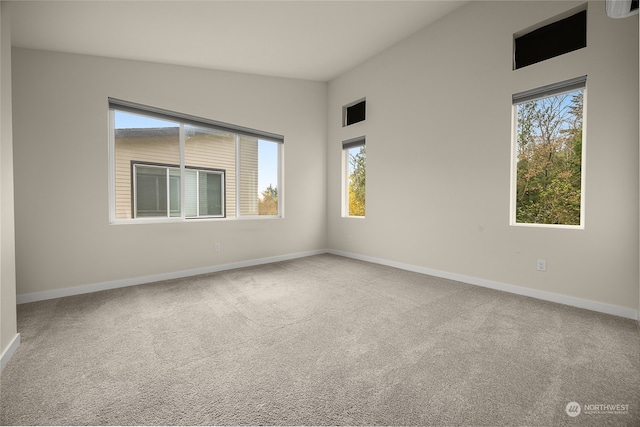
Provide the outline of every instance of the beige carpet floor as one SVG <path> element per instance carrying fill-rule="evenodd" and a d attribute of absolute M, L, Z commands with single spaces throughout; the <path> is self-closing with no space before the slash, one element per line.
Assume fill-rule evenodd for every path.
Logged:
<path fill-rule="evenodd" d="M 18 326 L 22 342 L 0 378 L 0 425 L 469 425 L 514 426 L 519 425 L 640 426 L 640 329 L 634 321 L 331 255 L 321 255 L 273 264 L 21 305 L 18 309 Z M 571 401 L 580 405 L 581 413 L 573 418 L 565 410 Z"/>

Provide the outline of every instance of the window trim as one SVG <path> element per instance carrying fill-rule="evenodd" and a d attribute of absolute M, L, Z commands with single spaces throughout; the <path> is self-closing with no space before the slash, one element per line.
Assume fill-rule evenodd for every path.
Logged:
<path fill-rule="evenodd" d="M 284 135 L 272 133 L 203 118 L 109 97 L 107 110 L 108 136 L 108 183 L 109 223 L 113 225 L 124 224 L 135 224 L 173 222 L 190 222 L 195 219 L 208 220 L 231 220 L 280 219 L 284 218 Z M 116 154 L 115 141 L 116 137 L 115 118 L 115 111 L 135 114 L 179 123 L 180 129 L 180 158 L 181 166 L 174 165 L 181 169 L 181 177 L 184 170 L 192 168 L 205 171 L 224 171 L 223 178 L 223 216 L 201 216 L 197 217 L 185 216 L 183 195 L 185 190 L 185 180 L 181 178 L 181 216 L 151 217 L 131 218 L 116 218 Z M 184 125 L 191 125 L 233 133 L 236 137 L 236 169 L 235 173 L 236 183 L 236 206 L 240 199 L 240 190 L 238 186 L 240 181 L 239 156 L 240 135 L 256 138 L 258 142 L 263 141 L 277 144 L 276 157 L 277 161 L 276 184 L 278 190 L 277 215 L 241 214 L 238 205 L 234 217 L 227 217 L 226 195 L 227 171 L 222 169 L 184 166 L 184 151 L 185 147 L 184 134 Z M 151 164 L 154 162 L 137 161 L 138 164 Z"/>
<path fill-rule="evenodd" d="M 520 92 L 512 95 L 512 108 L 511 115 L 512 119 L 511 140 L 510 196 L 509 225 L 517 227 L 581 230 L 585 230 L 586 184 L 586 174 L 587 130 L 588 104 L 587 75 L 578 77 Z M 575 91 L 581 88 L 583 92 L 582 133 L 581 180 L 580 199 L 580 225 L 563 224 L 523 223 L 516 221 L 517 169 L 517 151 L 518 105 L 527 102 L 552 96 Z"/>
<path fill-rule="evenodd" d="M 354 125 L 362 122 L 366 120 L 366 97 L 364 97 L 343 106 L 342 109 L 342 127 L 346 127 Z M 363 106 L 363 118 L 360 120 L 350 122 L 349 117 L 349 113 L 350 109 L 360 104 L 364 105 Z"/>
<path fill-rule="evenodd" d="M 512 70 L 516 71 L 546 61 L 568 54 L 587 47 L 588 37 L 588 4 L 585 3 L 581 5 L 566 11 L 526 29 L 513 34 Z M 576 21 L 580 21 L 579 26 L 584 23 L 584 27 L 579 29 L 585 31 L 579 35 L 573 34 L 574 37 L 581 38 L 580 43 L 573 45 L 564 45 L 561 50 L 554 52 L 550 52 L 540 55 L 539 59 L 533 60 L 528 56 L 522 58 L 520 53 L 523 48 L 527 49 L 526 43 L 536 39 L 540 44 L 545 42 L 539 38 L 545 38 L 545 32 L 548 38 L 550 32 L 551 33 L 562 31 L 562 28 L 570 28 L 575 31 Z M 525 41 L 525 46 L 521 46 L 523 41 Z M 520 43 L 520 50 L 517 49 Z"/>
<path fill-rule="evenodd" d="M 351 148 L 362 147 L 366 147 L 366 136 L 359 136 L 342 142 L 342 181 L 341 185 L 342 189 L 342 198 L 341 196 L 342 204 L 341 210 L 343 219 L 344 218 L 364 219 L 366 216 L 366 204 L 365 207 L 365 215 L 361 216 L 355 215 L 350 215 L 349 208 L 349 151 Z M 365 188 L 365 194 L 366 192 L 366 186 Z"/>

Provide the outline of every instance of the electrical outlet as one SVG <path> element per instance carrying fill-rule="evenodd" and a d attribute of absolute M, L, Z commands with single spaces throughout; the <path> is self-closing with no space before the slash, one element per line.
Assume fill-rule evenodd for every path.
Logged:
<path fill-rule="evenodd" d="M 221 247 L 220 243 L 215 243 L 214 248 L 215 252 L 219 252 L 221 251 Z"/>
<path fill-rule="evenodd" d="M 350 235 L 349 233 L 346 237 L 348 242 L 352 242 L 353 240 L 351 233 Z"/>
<path fill-rule="evenodd" d="M 546 270 L 546 260 L 538 259 L 537 262 L 537 270 L 543 272 L 547 271 Z"/>

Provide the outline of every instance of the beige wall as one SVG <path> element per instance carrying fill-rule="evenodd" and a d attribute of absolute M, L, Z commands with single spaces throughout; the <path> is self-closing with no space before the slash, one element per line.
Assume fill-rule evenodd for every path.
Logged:
<path fill-rule="evenodd" d="M 606 17 L 604 2 L 588 3 L 588 47 L 512 72 L 512 35 L 581 4 L 556 2 L 478 2 L 474 1 L 329 83 L 328 219 L 330 247 L 340 251 L 496 282 L 638 310 L 638 17 L 616 20 Z M 587 74 L 586 188 L 584 192 L 586 212 L 585 230 L 509 227 L 511 124 L 511 94 Z M 366 134 L 367 148 L 367 215 L 365 219 L 341 218 L 341 141 Z M 341 128 L 341 106 L 364 97 L 367 101 L 367 121 L 345 128 Z M 547 260 L 547 272 L 536 272 L 536 259 Z"/>
<path fill-rule="evenodd" d="M 11 59 L 11 43 L 9 18 L 5 8 L 5 3 L 0 3 L 0 148 L 0 355 L 5 355 L 17 335 L 16 312 L 16 282 L 15 259 L 14 212 L 12 128 Z M 3 361 L 8 361 L 8 356 Z"/>
<path fill-rule="evenodd" d="M 176 272 L 263 258 L 326 249 L 326 83 L 264 77 L 168 65 L 21 49 L 13 49 L 13 61 L 17 284 L 19 295 Z M 108 172 L 108 97 L 120 99 L 284 135 L 285 191 L 285 217 L 281 219 L 206 220 L 156 224 L 109 224 Z M 214 252 L 214 243 L 221 243 L 221 252 Z"/>
<path fill-rule="evenodd" d="M 512 34 L 582 4 L 578 2 L 477 2 L 473 2 L 329 83 L 325 84 L 146 63 L 18 49 L 13 50 L 17 266 L 18 294 L 26 294 L 330 247 L 336 250 L 496 282 L 638 310 L 639 306 L 638 237 L 640 233 L 638 158 L 638 17 L 612 21 L 604 13 L 604 2 L 589 2 L 588 47 L 517 71 L 511 71 Z M 108 225 L 107 170 L 107 96 L 132 101 L 285 135 L 285 220 L 218 221 L 140 225 Z M 508 226 L 511 132 L 511 94 L 584 74 L 588 74 L 586 159 L 585 230 L 563 230 Z M 341 218 L 341 141 L 363 135 L 367 136 L 367 217 L 363 219 Z M 341 105 L 367 97 L 367 121 L 342 129 Z M 547 259 L 548 272 L 536 272 L 537 258 Z M 174 256 L 175 245 L 186 249 L 182 257 Z M 214 241 L 223 244 L 221 253 L 213 253 Z"/>

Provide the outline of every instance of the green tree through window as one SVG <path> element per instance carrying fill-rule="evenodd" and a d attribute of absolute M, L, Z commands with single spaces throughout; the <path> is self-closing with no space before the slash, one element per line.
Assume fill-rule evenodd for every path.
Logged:
<path fill-rule="evenodd" d="M 364 145 L 350 149 L 348 155 L 349 165 L 348 188 L 349 216 L 365 216 L 365 201 L 366 179 L 366 150 Z"/>
<path fill-rule="evenodd" d="M 261 196 L 258 201 L 258 215 L 278 215 L 278 192 L 277 187 L 273 187 L 271 183 L 267 188 L 261 192 Z"/>
<path fill-rule="evenodd" d="M 517 223 L 580 225 L 581 215 L 582 151 L 583 107 L 584 91 L 582 89 L 517 104 L 517 134 L 516 147 L 517 163 L 515 219 Z"/>

